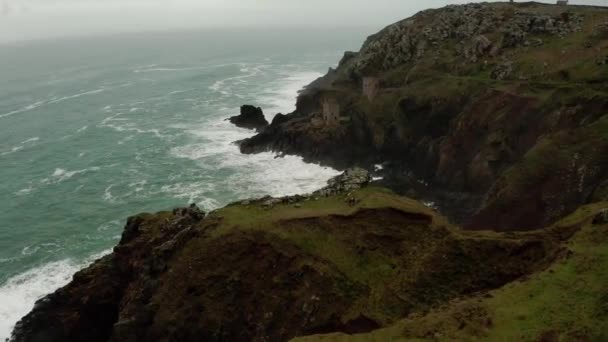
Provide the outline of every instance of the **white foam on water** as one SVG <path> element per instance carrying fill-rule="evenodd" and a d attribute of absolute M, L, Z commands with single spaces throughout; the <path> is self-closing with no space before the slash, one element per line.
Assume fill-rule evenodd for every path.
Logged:
<path fill-rule="evenodd" d="M 230 176 L 211 180 L 217 187 L 231 192 L 242 198 L 264 195 L 281 196 L 308 193 L 323 187 L 328 179 L 338 174 L 337 170 L 315 164 L 305 163 L 302 158 L 295 156 L 276 157 L 277 155 L 269 152 L 250 155 L 241 154 L 238 147 L 234 142 L 251 136 L 254 131 L 238 128 L 223 119 L 232 113 L 237 112 L 238 108 L 222 108 L 217 117 L 204 121 L 200 127 L 187 129 L 186 132 L 193 137 L 193 143 L 173 148 L 170 152 L 175 157 L 195 160 L 201 168 L 215 171 L 208 174 L 217 174 L 219 170 L 229 170 Z M 266 97 L 262 99 L 265 103 L 271 103 L 270 111 L 287 113 L 293 110 L 298 92 L 303 86 L 322 75 L 316 72 L 299 72 L 272 83 L 273 87 L 264 92 Z M 170 189 L 181 190 L 191 201 L 204 200 L 209 193 L 193 184 L 189 188 L 181 184 Z"/>
<path fill-rule="evenodd" d="M 153 65 L 144 66 L 140 67 L 136 67 L 133 71 L 135 73 L 139 73 L 162 72 L 180 72 L 198 70 L 202 70 L 211 69 L 229 66 L 236 65 L 240 65 L 244 63 L 226 63 L 222 64 L 204 66 L 182 67 L 163 67 L 155 64 Z"/>
<path fill-rule="evenodd" d="M 44 184 L 54 184 L 62 182 L 71 178 L 74 176 L 85 173 L 99 171 L 101 167 L 91 167 L 85 169 L 69 171 L 61 168 L 56 168 L 50 178 L 43 179 L 41 182 Z"/>
<path fill-rule="evenodd" d="M 66 101 L 78 98 L 83 96 L 87 96 L 102 93 L 108 89 L 102 87 L 102 88 L 82 92 L 71 95 L 65 96 L 58 98 L 52 98 L 49 100 L 42 100 L 25 106 L 7 113 L 0 114 L 0 118 L 9 117 L 18 114 L 31 111 L 47 105 L 60 103 Z M 118 87 L 123 87 L 122 85 Z"/>
<path fill-rule="evenodd" d="M 0 113 L 0 118 L 8 117 L 17 114 L 33 110 L 45 104 L 45 101 L 37 101 L 37 102 L 27 105 L 21 108 L 7 113 L 1 114 Z"/>
<path fill-rule="evenodd" d="M 205 210 L 211 210 L 219 208 L 221 205 L 217 200 L 208 196 L 208 194 L 213 192 L 215 188 L 215 184 L 207 180 L 203 181 L 181 182 L 169 185 L 161 186 L 161 192 L 168 194 L 178 199 L 186 200 L 184 204 L 196 203 Z"/>
<path fill-rule="evenodd" d="M 41 139 L 38 137 L 33 137 L 31 138 L 30 138 L 22 142 L 21 144 L 27 144 L 27 143 L 39 141 Z"/>
<path fill-rule="evenodd" d="M 142 129 L 136 126 L 136 124 L 132 122 L 128 118 L 120 117 L 126 113 L 118 112 L 103 119 L 96 127 L 105 128 L 109 128 L 114 130 L 118 132 L 134 132 L 138 134 L 152 134 L 159 138 L 167 138 L 167 136 L 161 133 L 159 129 Z M 111 108 L 103 111 L 107 112 L 111 112 Z M 134 112 L 138 110 L 130 110 L 130 112 Z M 120 142 L 119 140 L 119 144 L 125 143 L 124 141 Z"/>
<path fill-rule="evenodd" d="M 59 103 L 64 101 L 78 98 L 84 96 L 98 94 L 103 92 L 107 89 L 103 88 L 87 91 L 71 95 L 58 98 L 47 102 L 47 104 L 54 104 Z"/>
<path fill-rule="evenodd" d="M 15 195 L 20 196 L 24 196 L 29 194 L 36 189 L 31 185 L 27 188 L 21 189 L 16 192 L 15 191 Z"/>
<path fill-rule="evenodd" d="M 279 113 L 286 114 L 293 112 L 295 109 L 295 99 L 297 95 L 303 88 L 305 86 L 323 75 L 319 72 L 311 71 L 309 72 L 297 72 L 287 76 L 277 82 L 278 87 L 267 89 L 261 98 L 262 102 L 270 104 L 270 106 L 264 109 L 268 121 L 271 121 L 275 114 Z"/>
<path fill-rule="evenodd" d="M 242 64 L 240 71 L 242 74 L 235 76 L 228 77 L 217 81 L 209 87 L 209 89 L 222 95 L 227 96 L 232 94 L 232 88 L 236 85 L 247 83 L 247 79 L 254 77 L 262 73 L 262 69 L 268 66 L 264 65 L 258 65 L 249 67 L 248 68 L 246 64 Z"/>
<path fill-rule="evenodd" d="M 30 311 L 37 300 L 61 287 L 66 285 L 71 279 L 74 273 L 87 266 L 95 260 L 111 252 L 111 250 L 108 250 L 95 255 L 82 262 L 77 262 L 71 259 L 67 259 L 46 264 L 32 269 L 8 279 L 5 283 L 0 286 L 0 341 L 9 338 L 15 323 Z"/>
<path fill-rule="evenodd" d="M 111 203 L 116 203 L 116 197 L 111 193 L 111 189 L 116 185 L 114 184 L 112 184 L 106 188 L 102 197 L 104 201 Z"/>
<path fill-rule="evenodd" d="M 33 137 L 21 142 L 15 146 L 11 147 L 8 151 L 0 152 L 0 156 L 8 155 L 19 151 L 25 148 L 33 145 L 32 143 L 39 141 L 41 139 L 38 137 Z"/>
<path fill-rule="evenodd" d="M 19 151 L 23 149 L 25 147 L 23 146 L 15 146 L 10 149 L 10 150 L 0 153 L 0 156 L 3 156 L 11 154 Z"/>

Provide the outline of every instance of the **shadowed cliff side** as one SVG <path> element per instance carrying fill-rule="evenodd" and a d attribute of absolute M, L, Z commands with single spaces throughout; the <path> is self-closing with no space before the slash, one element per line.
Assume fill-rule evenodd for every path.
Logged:
<path fill-rule="evenodd" d="M 395 24 L 368 38 L 359 52 L 347 52 L 337 68 L 308 86 L 299 97 L 296 111 L 271 125 L 258 135 L 240 142 L 242 153 L 253 153 L 269 150 L 298 155 L 338 167 L 384 165 L 385 184 L 396 191 L 436 203 L 449 218 L 472 229 L 525 230 L 546 226 L 585 203 L 605 198 L 608 178 L 606 115 L 608 111 L 608 9 L 599 7 L 550 5 L 535 3 L 485 3 L 449 7 L 425 11 Z M 525 191 L 525 201 L 519 201 Z"/>

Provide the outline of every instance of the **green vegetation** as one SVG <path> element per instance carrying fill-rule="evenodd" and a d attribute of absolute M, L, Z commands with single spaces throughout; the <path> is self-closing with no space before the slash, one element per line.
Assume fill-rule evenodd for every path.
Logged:
<path fill-rule="evenodd" d="M 581 228 L 565 245 L 568 252 L 547 269 L 493 291 L 466 299 L 452 301 L 425 314 L 416 314 L 389 327 L 366 334 L 354 335 L 335 334 L 302 338 L 293 340 L 301 342 L 326 341 L 418 341 L 427 340 L 450 341 L 531 341 L 545 340 L 550 341 L 605 341 L 608 337 L 608 245 L 608 225 L 599 226 L 591 224 L 591 219 L 601 209 L 608 207 L 607 201 L 583 207 L 550 228 L 559 231 L 575 225 Z"/>

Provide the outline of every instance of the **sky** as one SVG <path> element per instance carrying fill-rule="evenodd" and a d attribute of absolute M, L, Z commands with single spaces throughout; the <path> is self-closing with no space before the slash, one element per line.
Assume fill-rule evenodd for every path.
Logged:
<path fill-rule="evenodd" d="M 173 31 L 185 29 L 212 28 L 313 28 L 324 29 L 358 27 L 366 27 L 378 29 L 427 8 L 470 2 L 466 0 L 0 0 L 0 43 L 37 39 L 153 31 Z M 591 4 L 608 6 L 608 0 L 571 0 L 576 4 Z M 554 2 L 549 0 L 541 2 Z"/>

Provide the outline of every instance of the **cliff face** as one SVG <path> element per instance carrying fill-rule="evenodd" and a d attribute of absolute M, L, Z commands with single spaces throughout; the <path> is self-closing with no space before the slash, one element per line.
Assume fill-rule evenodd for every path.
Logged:
<path fill-rule="evenodd" d="M 21 320 L 14 332 L 12 341 L 118 341 L 286 341 L 293 337 L 332 332 L 363 333 L 394 323 L 408 315 L 460 296 L 496 288 L 545 267 L 564 253 L 560 243 L 576 230 L 568 228 L 525 234 L 501 235 L 459 231 L 447 225 L 446 221 L 429 208 L 381 189 L 366 188 L 317 198 L 313 196 L 255 200 L 234 204 L 205 216 L 194 207 L 153 214 L 142 214 L 129 219 L 120 242 L 113 252 L 77 274 L 70 284 L 38 302 L 32 312 Z"/>
<path fill-rule="evenodd" d="M 384 164 L 388 185 L 438 202 L 452 218 L 466 219 L 468 230 L 457 229 L 433 209 L 380 187 L 361 187 L 371 180 L 365 170 L 352 170 L 328 182 L 328 187 L 308 195 L 242 201 L 205 215 L 194 206 L 153 214 L 140 214 L 129 219 L 119 244 L 112 253 L 76 274 L 70 284 L 37 302 L 35 308 L 16 325 L 11 342 L 107 341 L 389 341 L 393 340 L 506 341 L 602 341 L 608 340 L 608 178 L 608 58 L 608 11 L 600 8 L 494 3 L 448 7 L 424 12 L 396 24 L 369 38 L 359 53 L 347 53 L 337 69 L 309 85 L 299 98 L 295 113 L 277 116 L 259 135 L 241 142 L 243 152 L 277 150 L 340 166 Z"/>
<path fill-rule="evenodd" d="M 347 52 L 337 68 L 308 86 L 298 99 L 297 110 L 254 137 L 241 142 L 241 150 L 246 153 L 274 150 L 341 167 L 385 163 L 386 183 L 396 190 L 436 202 L 450 218 L 473 229 L 526 230 L 545 226 L 590 201 L 605 198 L 608 169 L 607 159 L 608 67 L 606 60 L 608 45 L 608 9 L 591 7 L 493 3 L 455 6 L 425 11 L 395 24 L 368 38 L 359 52 Z M 328 110 L 329 101 L 336 103 Z"/>

